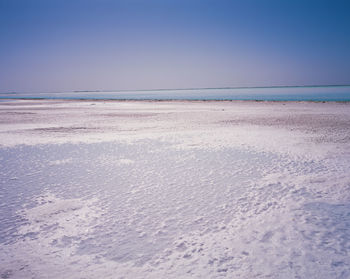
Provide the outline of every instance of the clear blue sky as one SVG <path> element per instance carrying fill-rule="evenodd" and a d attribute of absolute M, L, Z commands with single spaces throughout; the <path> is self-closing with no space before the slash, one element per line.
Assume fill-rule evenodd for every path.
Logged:
<path fill-rule="evenodd" d="M 164 88 L 287 85 L 320 84 L 350 84 L 350 1 L 294 0 L 240 0 L 138 0 L 113 1 L 103 0 L 0 0 L 0 91 L 41 91 L 135 89 Z"/>

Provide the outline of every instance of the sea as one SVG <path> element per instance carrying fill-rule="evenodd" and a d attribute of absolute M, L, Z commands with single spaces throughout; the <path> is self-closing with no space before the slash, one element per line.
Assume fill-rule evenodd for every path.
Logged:
<path fill-rule="evenodd" d="M 34 93 L 26 92 L 6 92 L 0 93 L 0 99 L 4 100 L 7 99 L 72 99 L 117 100 L 245 100 L 268 101 L 325 101 L 350 102 L 350 85 L 339 85 L 335 86 L 284 86 L 262 87 L 236 87 L 214 88 L 199 88 L 177 89 L 132 90 L 87 91 L 47 92 L 38 92 Z"/>

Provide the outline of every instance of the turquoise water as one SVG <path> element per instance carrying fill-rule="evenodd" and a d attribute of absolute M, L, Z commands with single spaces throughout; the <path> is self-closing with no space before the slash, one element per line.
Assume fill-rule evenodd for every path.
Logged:
<path fill-rule="evenodd" d="M 64 92 L 51 93 L 47 92 L 37 93 L 0 93 L 0 99 L 90 99 L 107 99 L 124 100 L 128 99 L 133 100 L 250 100 L 295 101 L 350 101 L 350 86 L 307 86 L 303 87 L 273 87 L 219 88 L 197 89 L 171 89 L 123 91 L 86 91 Z"/>

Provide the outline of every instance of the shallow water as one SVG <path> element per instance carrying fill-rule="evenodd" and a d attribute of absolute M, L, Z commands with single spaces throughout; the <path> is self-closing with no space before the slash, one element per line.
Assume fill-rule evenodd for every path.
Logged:
<path fill-rule="evenodd" d="M 227 88 L 205 89 L 176 89 L 124 91 L 106 91 L 90 92 L 86 91 L 49 93 L 50 92 L 32 93 L 0 93 L 0 99 L 9 98 L 13 99 L 24 98 L 63 99 L 131 99 L 140 100 L 144 99 L 155 100 L 169 100 L 173 99 L 188 100 L 264 100 L 287 101 L 350 101 L 350 86 L 317 86 L 313 87 L 309 86 L 305 87 L 277 87 L 243 88 Z"/>

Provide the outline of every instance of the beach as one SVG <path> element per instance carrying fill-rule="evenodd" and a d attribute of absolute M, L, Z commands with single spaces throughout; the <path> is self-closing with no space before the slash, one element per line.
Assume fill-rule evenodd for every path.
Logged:
<path fill-rule="evenodd" d="M 0 278 L 350 278 L 350 102 L 216 101 L 148 100 L 1 100 L 0 106 Z"/>

